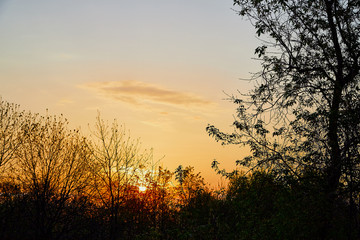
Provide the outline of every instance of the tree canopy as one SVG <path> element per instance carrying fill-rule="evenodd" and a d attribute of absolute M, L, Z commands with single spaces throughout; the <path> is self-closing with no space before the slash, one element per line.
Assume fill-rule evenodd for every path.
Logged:
<path fill-rule="evenodd" d="M 324 0 L 312 1 L 292 0 L 288 1 L 278 0 L 271 1 L 255 0 L 233 0 L 236 11 L 254 25 L 257 35 L 262 38 L 262 45 L 255 49 L 255 53 L 262 62 L 262 70 L 253 76 L 257 83 L 253 90 L 240 96 L 232 96 L 231 100 L 237 105 L 236 118 L 233 124 L 235 132 L 227 134 L 210 124 L 207 128 L 208 133 L 223 144 L 237 144 L 250 146 L 252 154 L 237 163 L 252 168 L 263 168 L 270 169 L 282 177 L 292 175 L 301 180 L 307 171 L 315 172 L 322 177 L 323 191 L 328 197 L 330 202 L 341 196 L 353 201 L 358 192 L 359 179 L 360 109 L 360 74 L 360 1 Z"/>

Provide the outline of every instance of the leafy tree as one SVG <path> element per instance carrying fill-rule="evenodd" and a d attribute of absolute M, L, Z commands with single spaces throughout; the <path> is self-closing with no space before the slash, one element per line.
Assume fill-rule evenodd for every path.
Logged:
<path fill-rule="evenodd" d="M 218 201 L 206 185 L 204 179 L 199 172 L 196 174 L 194 167 L 188 166 L 184 168 L 181 164 L 175 171 L 175 180 L 177 180 L 179 184 L 175 187 L 176 193 L 178 199 L 177 206 L 178 211 L 177 216 L 177 225 L 173 232 L 174 239 L 220 239 L 217 230 L 218 226 L 216 220 L 217 210 L 223 211 L 218 208 Z"/>
<path fill-rule="evenodd" d="M 180 198 L 180 203 L 181 205 L 185 205 L 189 204 L 192 199 L 194 198 L 199 194 L 207 190 L 206 185 L 204 179 L 200 174 L 200 172 L 196 173 L 194 171 L 194 167 L 188 166 L 184 168 L 181 164 L 175 171 L 175 178 L 179 183 L 178 189 L 178 193 Z"/>
<path fill-rule="evenodd" d="M 224 133 L 212 125 L 207 126 L 208 133 L 225 144 L 249 145 L 253 154 L 237 162 L 252 169 L 267 168 L 273 170 L 283 177 L 291 175 L 301 180 L 304 171 L 310 170 L 317 172 L 323 177 L 322 190 L 332 207 L 324 217 L 324 238 L 328 233 L 333 217 L 336 197 L 342 197 L 348 199 L 355 211 L 355 202 L 358 202 L 360 167 L 359 162 L 360 130 L 360 74 L 360 5 L 359 1 L 345 0 L 322 0 L 312 1 L 292 0 L 288 1 L 276 0 L 271 1 L 259 0 L 234 0 L 238 13 L 250 20 L 256 30 L 257 35 L 268 39 L 254 51 L 262 61 L 262 71 L 253 76 L 258 82 L 253 90 L 239 98 L 235 96 L 230 98 L 238 107 L 234 124 L 235 132 L 230 134 Z"/>
<path fill-rule="evenodd" d="M 228 211 L 228 223 L 231 233 L 225 233 L 226 239 L 321 239 L 322 234 L 321 227 L 322 214 L 326 207 L 324 206 L 325 200 L 324 195 L 319 192 L 318 184 L 314 183 L 315 175 L 313 178 L 313 182 L 305 181 L 300 182 L 296 181 L 285 183 L 276 178 L 275 174 L 261 170 L 246 175 L 242 172 L 231 177 L 227 191 L 226 204 Z M 348 239 L 343 235 L 344 225 L 341 220 L 336 223 L 336 232 L 340 234 L 333 239 Z"/>
<path fill-rule="evenodd" d="M 134 185 L 129 189 L 127 189 L 126 195 L 124 195 L 119 213 L 120 218 L 123 222 L 125 234 L 121 237 L 124 239 L 134 239 L 138 237 L 138 239 L 167 239 L 169 238 L 167 230 L 173 221 L 173 217 L 175 210 L 171 208 L 174 194 L 172 194 L 170 183 L 171 178 L 173 174 L 168 170 L 158 167 L 159 168 L 144 169 L 144 176 L 140 176 L 142 180 L 141 185 Z M 142 187 L 146 186 L 146 189 L 141 189 L 140 186 Z"/>
<path fill-rule="evenodd" d="M 146 173 L 145 180 L 148 184 L 147 185 L 147 190 L 139 195 L 146 204 L 147 214 L 149 221 L 148 227 L 150 227 L 149 231 L 153 233 L 158 235 L 160 239 L 165 238 L 164 234 L 166 234 L 167 229 L 173 221 L 175 211 L 174 206 L 174 193 L 173 188 L 171 184 L 171 180 L 173 176 L 173 172 L 160 166 L 158 168 L 153 170 Z"/>

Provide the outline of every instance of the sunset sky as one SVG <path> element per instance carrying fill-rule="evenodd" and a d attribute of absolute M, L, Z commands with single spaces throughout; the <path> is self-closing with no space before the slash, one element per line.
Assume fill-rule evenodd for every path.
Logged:
<path fill-rule="evenodd" d="M 249 73 L 259 71 L 259 63 L 252 59 L 255 47 L 260 43 L 255 36 L 255 32 L 249 21 L 238 16 L 232 9 L 232 0 L 30 0 L 0 0 L 0 94 L 4 100 L 19 104 L 23 109 L 44 114 L 47 108 L 50 114 L 64 114 L 74 128 L 79 126 L 85 135 L 90 131 L 88 125 L 93 125 L 98 111 L 105 120 L 116 119 L 130 130 L 133 138 L 140 137 L 144 148 L 154 148 L 154 159 L 161 159 L 163 166 L 173 171 L 179 164 L 194 166 L 208 182 L 215 184 L 219 179 L 210 167 L 211 162 L 216 158 L 225 167 L 231 170 L 235 165 L 235 161 L 245 155 L 245 151 L 233 146 L 222 146 L 207 135 L 205 129 L 208 123 L 213 124 L 226 131 L 231 131 L 235 105 L 225 100 L 226 94 L 237 94 L 237 90 L 245 92 L 253 85 L 239 78 L 249 78 Z"/>

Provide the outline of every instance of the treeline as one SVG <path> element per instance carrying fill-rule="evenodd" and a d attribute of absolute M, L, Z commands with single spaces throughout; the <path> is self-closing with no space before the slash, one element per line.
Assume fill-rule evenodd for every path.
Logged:
<path fill-rule="evenodd" d="M 152 152 L 141 149 L 139 141 L 131 139 L 126 129 L 115 122 L 110 126 L 98 117 L 91 136 L 85 137 L 77 130 L 69 130 L 67 121 L 64 117 L 42 116 L 20 110 L 16 104 L 1 101 L 0 110 L 0 239 L 115 239 L 124 238 L 131 239 L 151 229 L 163 229 L 172 216 L 171 212 L 169 186 L 172 175 L 170 171 L 152 165 Z M 145 191 L 140 192 L 139 187 Z"/>
<path fill-rule="evenodd" d="M 320 174 L 313 171 L 304 172 L 299 182 L 299 176 L 281 178 L 270 170 L 260 170 L 247 174 L 236 172 L 229 173 L 219 171 L 230 179 L 227 187 L 216 191 L 209 189 L 200 174 L 195 171 L 193 167 L 179 167 L 173 172 L 153 164 L 151 151 L 142 150 L 138 140 L 132 140 L 126 130 L 115 122 L 110 126 L 98 117 L 91 135 L 86 138 L 77 130 L 68 130 L 67 121 L 63 117 L 45 116 L 20 111 L 17 105 L 2 101 L 0 107 L 0 168 L 1 172 L 0 185 L 0 239 L 6 240 L 27 239 L 89 239 L 268 239 L 324 239 L 322 227 L 327 220 L 328 203 L 325 195 L 321 193 L 323 181 Z M 337 198 L 336 203 L 337 209 L 331 225 L 336 226 L 329 235 L 334 239 L 356 239 L 359 235 L 358 227 L 359 215 L 358 207 L 344 198 Z M 218 171 L 217 165 L 212 166 Z"/>

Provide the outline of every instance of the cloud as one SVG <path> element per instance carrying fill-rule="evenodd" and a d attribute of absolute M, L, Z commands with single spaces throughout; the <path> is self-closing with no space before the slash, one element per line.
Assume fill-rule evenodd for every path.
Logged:
<path fill-rule="evenodd" d="M 146 105 L 150 103 L 163 104 L 175 106 L 180 107 L 202 107 L 207 105 L 211 105 L 214 103 L 199 96 L 191 93 L 172 90 L 158 85 L 150 84 L 138 81 L 111 81 L 109 82 L 95 82 L 84 85 L 84 87 L 94 90 L 104 96 L 112 99 L 134 105 Z"/>

